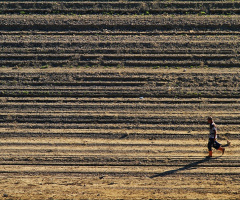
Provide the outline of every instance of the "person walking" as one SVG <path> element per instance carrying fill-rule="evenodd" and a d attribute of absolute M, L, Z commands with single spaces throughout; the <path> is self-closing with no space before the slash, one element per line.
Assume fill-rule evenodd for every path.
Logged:
<path fill-rule="evenodd" d="M 208 124 L 210 124 L 210 132 L 208 146 L 209 153 L 208 157 L 212 157 L 212 147 L 214 147 L 216 149 L 221 151 L 223 156 L 225 149 L 226 148 L 221 147 L 221 144 L 217 142 L 217 131 L 216 124 L 214 122 L 212 117 L 208 117 Z"/>

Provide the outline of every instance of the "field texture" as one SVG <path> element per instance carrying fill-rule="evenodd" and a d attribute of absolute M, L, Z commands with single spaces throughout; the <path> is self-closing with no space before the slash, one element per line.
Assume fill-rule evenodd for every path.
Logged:
<path fill-rule="evenodd" d="M 75 199 L 205 199 L 240 199 L 240 132 L 240 55 L 240 1 L 127 1 L 123 0 L 101 1 L 63 1 L 59 0 L 35 1 L 0 1 L 0 123 L 0 199 Z M 208 127 L 207 116 L 213 116 L 219 131 L 218 141 L 227 149 L 224 155 L 217 151 L 213 150 L 213 158 L 207 158 Z"/>

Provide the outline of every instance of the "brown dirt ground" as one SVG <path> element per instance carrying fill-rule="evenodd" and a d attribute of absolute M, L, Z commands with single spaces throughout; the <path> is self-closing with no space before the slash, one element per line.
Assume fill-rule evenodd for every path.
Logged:
<path fill-rule="evenodd" d="M 0 199 L 212 199 L 238 199 L 240 194 L 239 164 L 239 116 L 238 109 L 239 101 L 235 98 L 177 98 L 153 98 L 149 97 L 145 99 L 116 97 L 113 104 L 113 98 L 63 97 L 1 97 L 1 105 L 5 110 L 1 116 L 2 123 L 0 128 L 2 135 L 0 139 Z M 203 69 L 142 69 L 92 68 L 72 69 L 53 68 L 49 69 L 1 69 L 1 73 L 66 73 L 109 73 L 118 74 L 132 73 L 137 74 L 141 72 L 150 77 L 155 72 L 167 75 L 176 74 L 203 74 Z M 226 152 L 222 157 L 220 152 L 214 150 L 212 159 L 206 159 L 207 149 L 208 126 L 205 122 L 206 117 L 214 112 L 219 129 L 219 141 L 226 146 Z M 205 74 L 214 72 L 216 76 L 225 73 L 239 76 L 239 68 L 221 69 L 204 69 Z M 54 119 L 58 121 L 49 123 L 37 122 L 36 114 L 44 120 Z M 73 116 L 77 116 L 82 119 L 72 124 Z M 29 107 L 31 105 L 45 107 L 35 110 Z M 86 116 L 90 117 L 86 124 L 81 124 Z M 110 122 L 99 124 L 102 118 Z M 231 140 L 231 145 L 227 146 L 227 139 Z M 159 124 L 153 124 L 153 120 L 158 120 Z M 30 126 L 31 122 L 39 127 Z M 83 106 L 79 111 L 77 105 Z M 129 124 L 126 119 L 133 120 Z M 202 106 L 195 106 L 200 102 Z M 52 108 L 56 104 L 61 106 Z M 119 123 L 120 119 L 126 122 Z M 100 109 L 104 104 L 104 110 Z M 36 100 L 43 100 L 41 103 Z M 70 104 L 70 108 L 65 107 Z"/>

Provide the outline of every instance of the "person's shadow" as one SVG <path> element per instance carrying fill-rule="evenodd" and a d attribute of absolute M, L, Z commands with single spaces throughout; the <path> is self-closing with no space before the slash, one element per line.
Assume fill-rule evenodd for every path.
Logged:
<path fill-rule="evenodd" d="M 207 162 L 211 161 L 209 160 L 213 160 L 217 159 L 223 155 L 216 157 L 212 158 L 214 157 L 208 157 L 208 156 L 204 158 L 203 159 L 189 164 L 177 169 L 171 170 L 156 174 L 150 177 L 151 178 L 162 177 L 176 173 L 180 171 L 188 170 L 195 167 L 200 164 Z M 222 145 L 222 147 L 225 147 L 230 146 L 230 142 L 228 140 L 226 145 Z"/>
<path fill-rule="evenodd" d="M 191 163 L 182 167 L 177 169 L 171 170 L 156 174 L 150 177 L 151 178 L 162 177 L 166 176 L 171 175 L 180 171 L 188 170 L 195 167 L 200 164 L 207 162 L 211 160 L 216 159 L 222 156 L 217 156 L 219 157 L 209 158 L 211 157 L 206 157 L 201 160 Z"/>

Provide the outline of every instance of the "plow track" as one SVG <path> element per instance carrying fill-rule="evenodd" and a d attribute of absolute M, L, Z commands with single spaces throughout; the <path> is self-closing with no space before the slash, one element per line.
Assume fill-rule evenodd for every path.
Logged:
<path fill-rule="evenodd" d="M 240 124 L 239 55 L 240 34 L 239 1 L 102 1 L 98 0 L 90 1 L 23 1 L 0 1 L 0 153 L 0 199 L 205 199 L 239 199 L 240 178 L 239 133 Z M 207 158 L 208 126 L 206 122 L 207 116 L 213 116 L 218 128 L 218 141 L 226 148 L 225 155 L 213 149 L 213 158 Z"/>
<path fill-rule="evenodd" d="M 239 18 L 237 14 L 230 17 L 226 16 L 211 15 L 205 16 L 192 15 L 168 16 L 151 15 L 143 16 L 128 16 L 124 15 L 116 16 L 94 15 L 89 18 L 89 15 L 77 16 L 56 16 L 48 14 L 49 15 L 3 15 L 0 21 L 0 44 L 2 47 L 0 58 L 2 66 L 20 67 L 67 66 L 73 66 L 78 67 L 82 66 L 133 67 L 224 67 L 239 67 Z"/>

